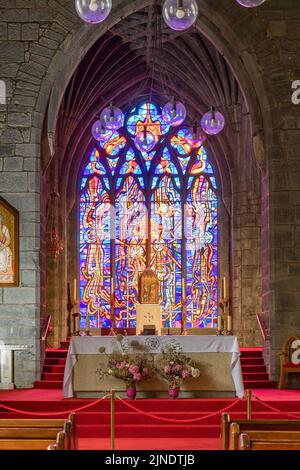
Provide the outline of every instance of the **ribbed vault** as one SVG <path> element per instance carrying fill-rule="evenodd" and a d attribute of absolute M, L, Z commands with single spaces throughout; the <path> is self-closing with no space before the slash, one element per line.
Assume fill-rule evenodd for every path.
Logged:
<path fill-rule="evenodd" d="M 91 126 L 97 115 L 105 105 L 111 101 L 124 110 L 135 102 L 150 95 L 161 103 L 165 103 L 172 95 L 176 95 L 186 104 L 188 115 L 187 120 L 190 124 L 201 116 L 212 105 L 218 107 L 225 115 L 227 124 L 225 132 L 214 140 L 213 146 L 219 145 L 225 155 L 231 154 L 232 134 L 239 130 L 242 113 L 246 110 L 243 104 L 243 97 L 238 84 L 226 60 L 208 40 L 193 28 L 184 33 L 178 33 L 169 29 L 164 23 L 159 13 L 155 10 L 155 6 L 151 5 L 146 9 L 136 12 L 120 22 L 97 41 L 85 56 L 71 79 L 61 104 L 57 127 L 56 142 L 62 167 L 67 168 L 78 151 L 82 154 L 83 148 L 88 146 L 92 139 L 90 131 Z M 227 162 L 229 167 L 233 167 L 233 162 Z"/>

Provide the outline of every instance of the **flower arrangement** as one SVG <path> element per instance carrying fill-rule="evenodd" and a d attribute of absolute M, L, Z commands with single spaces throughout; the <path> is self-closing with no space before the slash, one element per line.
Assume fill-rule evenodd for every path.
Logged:
<path fill-rule="evenodd" d="M 150 378 L 153 374 L 154 369 L 153 364 L 154 359 L 152 354 L 139 353 L 127 354 L 122 346 L 123 336 L 119 334 L 116 336 L 116 340 L 120 347 L 120 351 L 115 351 L 110 354 L 106 353 L 105 347 L 100 347 L 99 352 L 106 355 L 108 360 L 106 368 L 104 369 L 97 370 L 100 376 L 108 375 L 125 381 L 126 385 L 126 388 L 135 388 L 135 383 Z M 130 347 L 135 348 L 135 343 L 133 340 Z"/>
<path fill-rule="evenodd" d="M 170 344 L 165 347 L 162 352 L 163 357 L 161 361 L 158 369 L 158 373 L 164 378 L 168 380 L 170 389 L 174 389 L 179 388 L 181 383 L 185 380 L 189 378 L 198 378 L 200 375 L 200 371 L 197 363 L 183 353 L 180 349 L 176 344 Z"/>

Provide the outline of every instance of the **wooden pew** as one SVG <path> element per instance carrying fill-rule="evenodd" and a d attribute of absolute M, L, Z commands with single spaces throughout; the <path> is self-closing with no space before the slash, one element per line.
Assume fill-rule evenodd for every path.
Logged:
<path fill-rule="evenodd" d="M 77 442 L 76 421 L 76 417 L 75 413 L 71 413 L 68 420 L 62 419 L 22 419 L 18 420 L 12 419 L 0 419 L 0 450 L 3 450 L 7 448 L 6 446 L 17 446 L 19 441 L 21 448 L 30 448 L 30 441 L 34 447 L 34 449 L 47 449 L 48 446 L 54 443 L 59 432 L 64 431 L 66 438 L 66 442 L 64 445 L 64 450 L 76 450 L 78 447 Z M 56 441 L 56 446 L 60 446 L 59 445 Z"/>
<path fill-rule="evenodd" d="M 271 433 L 267 433 L 264 435 L 259 436 L 254 434 L 251 436 L 247 433 L 241 433 L 239 436 L 239 450 L 300 450 L 300 433 L 298 433 L 298 440 L 297 440 L 294 432 L 289 433 L 288 431 L 278 431 Z"/>
<path fill-rule="evenodd" d="M 231 430 L 230 427 L 233 424 L 229 414 L 224 412 L 221 417 L 221 438 L 222 450 L 238 449 L 238 441 L 240 433 L 247 433 L 252 430 L 269 432 L 270 431 L 275 431 L 279 430 L 284 431 L 300 432 L 300 420 L 248 420 L 246 419 L 242 420 L 238 420 L 234 419 L 234 424 L 238 426 L 238 429 L 235 425 Z"/>
<path fill-rule="evenodd" d="M 234 422 L 230 424 L 229 450 L 238 450 L 241 444 L 240 437 L 243 433 L 248 435 L 245 441 L 243 439 L 243 448 L 250 441 L 250 448 L 261 449 L 280 449 L 285 450 L 286 448 L 291 449 L 300 449 L 300 421 L 292 422 L 288 420 L 250 420 L 245 423 L 238 422 L 240 423 Z M 292 447 L 288 447 L 292 444 Z"/>
<path fill-rule="evenodd" d="M 64 431 L 59 431 L 54 439 L 38 439 L 32 438 L 28 439 L 26 435 L 22 436 L 21 438 L 19 433 L 18 435 L 19 437 L 15 438 L 13 437 L 6 439 L 0 439 L 0 450 L 47 450 L 48 448 L 53 446 L 56 450 L 68 450 L 68 437 Z M 23 428 L 24 432 L 26 432 L 26 428 Z"/>

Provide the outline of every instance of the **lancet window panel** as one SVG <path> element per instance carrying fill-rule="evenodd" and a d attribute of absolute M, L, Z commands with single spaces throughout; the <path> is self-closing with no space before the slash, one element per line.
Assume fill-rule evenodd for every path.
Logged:
<path fill-rule="evenodd" d="M 156 271 L 160 282 L 160 301 L 162 312 L 162 326 L 181 326 L 182 315 L 186 313 L 187 327 L 214 327 L 217 321 L 218 275 L 218 198 L 215 174 L 204 147 L 194 151 L 184 140 L 185 128 L 177 129 L 171 128 L 162 121 L 160 105 L 152 103 L 143 103 L 128 111 L 125 121 L 125 126 L 112 136 L 108 142 L 98 143 L 91 149 L 79 183 L 80 193 L 80 296 L 81 328 L 91 328 L 115 326 L 125 328 L 135 326 L 135 306 L 138 299 L 138 277 L 148 265 Z M 156 146 L 152 152 L 139 152 L 134 144 L 134 137 L 146 126 L 155 134 Z"/>

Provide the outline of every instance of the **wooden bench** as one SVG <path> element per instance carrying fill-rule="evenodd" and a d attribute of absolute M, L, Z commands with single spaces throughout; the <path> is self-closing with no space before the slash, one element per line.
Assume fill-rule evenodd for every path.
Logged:
<path fill-rule="evenodd" d="M 286 375 L 289 373 L 300 373 L 300 364 L 294 363 L 292 357 L 294 352 L 299 348 L 300 344 L 299 340 L 300 340 L 299 336 L 291 336 L 285 342 L 283 346 L 282 350 L 280 354 L 280 370 L 279 389 L 282 389 L 286 387 Z"/>
<path fill-rule="evenodd" d="M 51 446 L 53 446 L 55 450 L 69 450 L 68 445 L 68 437 L 64 431 L 59 431 L 54 438 L 46 439 L 47 438 L 38 439 L 32 438 L 28 439 L 25 433 L 26 429 L 24 427 L 24 436 L 20 436 L 20 433 L 17 438 L 12 437 L 7 439 L 0 439 L 0 450 L 47 450 Z"/>
<path fill-rule="evenodd" d="M 47 448 L 47 450 L 66 450 L 67 437 L 64 431 L 61 431 L 57 434 L 56 441 L 54 444 L 50 444 Z"/>
<path fill-rule="evenodd" d="M 300 433 L 291 432 L 287 431 L 274 431 L 272 432 L 268 432 L 264 434 L 259 434 L 241 433 L 239 436 L 239 444 L 238 449 L 241 450 L 300 450 Z"/>
<path fill-rule="evenodd" d="M 223 413 L 221 417 L 221 440 L 222 450 L 237 450 L 239 445 L 239 435 L 242 433 L 248 433 L 252 431 L 271 433 L 271 431 L 277 431 L 300 432 L 300 420 L 255 420 L 251 419 L 237 420 L 232 421 L 228 413 Z"/>
<path fill-rule="evenodd" d="M 75 413 L 71 413 L 68 420 L 62 419 L 0 419 L 0 450 L 11 449 L 17 449 L 17 445 L 21 449 L 47 449 L 48 446 L 55 443 L 56 447 L 60 448 L 61 444 L 55 440 L 59 432 L 64 432 L 64 450 L 75 450 L 78 448 L 77 444 L 76 417 Z"/>

